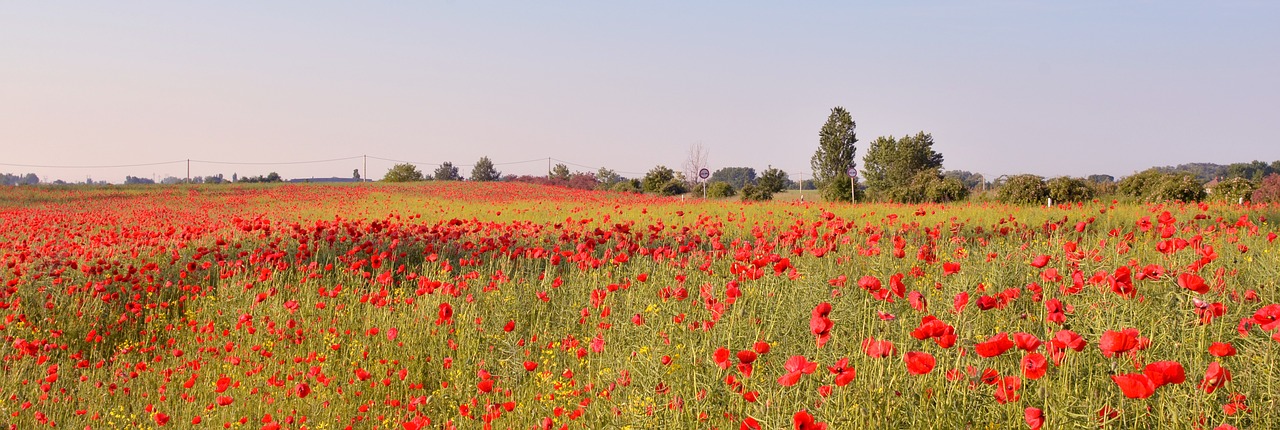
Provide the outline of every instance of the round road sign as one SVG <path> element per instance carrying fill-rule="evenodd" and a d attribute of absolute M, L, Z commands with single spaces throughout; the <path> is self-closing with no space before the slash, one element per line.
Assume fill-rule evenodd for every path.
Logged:
<path fill-rule="evenodd" d="M 710 173 L 709 169 L 703 168 L 701 168 L 698 174 L 699 178 L 706 180 L 705 179 L 709 178 L 710 174 Z"/>

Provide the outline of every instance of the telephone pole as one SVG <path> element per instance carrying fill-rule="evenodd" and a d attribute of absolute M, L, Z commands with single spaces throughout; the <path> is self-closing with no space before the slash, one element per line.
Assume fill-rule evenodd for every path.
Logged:
<path fill-rule="evenodd" d="M 188 184 L 191 183 L 190 168 L 190 159 L 187 159 L 187 172 L 186 177 L 187 175 L 186 181 Z"/>
<path fill-rule="evenodd" d="M 364 163 L 363 166 L 363 172 L 361 180 L 361 182 L 364 182 L 368 180 L 367 171 L 367 155 L 362 155 Z"/>

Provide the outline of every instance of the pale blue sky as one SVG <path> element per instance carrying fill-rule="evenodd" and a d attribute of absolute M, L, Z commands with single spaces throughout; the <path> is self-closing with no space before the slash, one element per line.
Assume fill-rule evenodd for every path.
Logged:
<path fill-rule="evenodd" d="M 0 5 L 0 163 L 63 165 L 130 164 L 190 159 L 260 162 L 330 159 L 364 154 L 394 159 L 467 165 L 486 154 L 498 163 L 550 158 L 641 173 L 658 164 L 679 167 L 694 142 L 709 147 L 711 167 L 771 165 L 807 173 L 819 130 L 832 106 L 844 105 L 858 122 L 859 157 L 875 136 L 932 132 L 947 167 L 994 175 L 1025 172 L 1048 176 L 1105 173 L 1120 176 L 1155 165 L 1280 159 L 1280 2 L 1085 1 L 857 2 L 403 2 L 82 2 L 12 1 Z M 0 172 L 34 172 L 47 179 L 122 181 L 124 176 L 185 175 L 184 164 L 120 169 L 59 169 L 0 166 Z M 286 177 L 349 176 L 356 161 L 290 166 L 193 165 L 192 175 L 280 173 Z M 544 162 L 499 166 L 505 173 L 544 174 Z M 369 176 L 380 177 L 392 163 L 370 160 Z"/>

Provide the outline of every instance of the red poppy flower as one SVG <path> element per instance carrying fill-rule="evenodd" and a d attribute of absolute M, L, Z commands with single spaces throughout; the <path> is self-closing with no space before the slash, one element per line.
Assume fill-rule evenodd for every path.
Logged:
<path fill-rule="evenodd" d="M 1044 423 L 1044 415 L 1041 409 L 1033 407 L 1027 407 L 1024 411 L 1024 419 L 1030 430 L 1040 430 Z"/>
<path fill-rule="evenodd" d="M 935 358 L 930 353 L 913 351 L 905 354 L 903 359 L 910 374 L 917 375 L 922 375 L 930 373 L 935 366 L 936 362 Z"/>
<path fill-rule="evenodd" d="M 1140 399 L 1149 397 L 1153 394 L 1156 387 L 1149 377 L 1144 374 L 1125 374 L 1121 375 L 1112 375 L 1111 377 L 1126 397 Z"/>
<path fill-rule="evenodd" d="M 1019 400 L 1021 396 L 1016 391 L 1021 388 L 1021 379 L 1016 376 L 1006 376 L 1001 381 L 993 395 L 999 404 L 1004 404 L 1010 402 L 1015 402 Z"/>
<path fill-rule="evenodd" d="M 1237 351 L 1230 343 L 1214 342 L 1208 348 L 1209 353 L 1214 356 L 1221 357 L 1227 357 L 1236 355 Z"/>
<path fill-rule="evenodd" d="M 784 367 L 788 372 L 778 379 L 779 384 L 785 386 L 791 386 L 797 383 L 803 374 L 810 374 L 817 370 L 817 362 L 808 362 L 804 356 L 798 355 L 790 357 L 784 365 Z"/>
<path fill-rule="evenodd" d="M 1007 333 L 1002 332 L 989 338 L 987 341 L 976 344 L 974 348 L 975 352 L 981 357 L 988 358 L 998 356 L 1017 345 L 1013 341 L 1009 339 Z"/>
<path fill-rule="evenodd" d="M 1185 371 L 1183 367 L 1179 362 L 1173 361 L 1159 361 L 1148 364 L 1143 370 L 1143 374 L 1148 376 L 1155 388 L 1170 384 L 1182 384 L 1185 380 Z"/>
<path fill-rule="evenodd" d="M 1042 268 L 1046 266 L 1050 262 L 1051 256 L 1042 254 L 1035 257 L 1030 264 L 1036 268 Z"/>
<path fill-rule="evenodd" d="M 1046 372 L 1047 362 L 1046 358 L 1042 354 L 1033 352 L 1026 355 L 1022 361 L 1022 365 L 1023 375 L 1030 380 L 1036 380 L 1044 376 Z"/>
<path fill-rule="evenodd" d="M 827 426 L 825 423 L 817 422 L 815 418 L 805 410 L 801 410 L 793 415 L 793 424 L 795 430 L 826 430 Z"/>
<path fill-rule="evenodd" d="M 1253 319 L 1263 330 L 1270 331 L 1280 328 L 1280 304 L 1271 304 L 1261 308 L 1254 313 Z"/>
<path fill-rule="evenodd" d="M 740 363 L 746 364 L 750 364 L 754 362 L 758 357 L 757 353 L 751 350 L 742 350 L 737 353 L 737 357 Z"/>
<path fill-rule="evenodd" d="M 861 346 L 864 353 L 870 357 L 875 358 L 880 358 L 887 357 L 894 354 L 895 348 L 892 342 L 885 340 L 877 340 L 874 338 L 869 337 L 862 342 Z"/>
<path fill-rule="evenodd" d="M 721 347 L 715 350 L 713 354 L 713 360 L 717 366 L 718 366 L 722 369 L 728 369 L 732 364 L 730 360 L 730 356 L 731 352 L 727 348 Z"/>
<path fill-rule="evenodd" d="M 1028 352 L 1034 352 L 1039 348 L 1042 342 L 1034 335 L 1028 333 L 1018 332 L 1013 335 L 1013 339 L 1019 349 Z"/>
<path fill-rule="evenodd" d="M 1225 382 L 1231 380 L 1231 375 L 1229 370 L 1223 367 L 1216 361 L 1210 364 L 1206 371 L 1204 378 L 1198 387 L 1208 394 L 1212 394 L 1216 389 L 1221 387 Z"/>
<path fill-rule="evenodd" d="M 1178 275 L 1177 279 L 1177 283 L 1180 287 L 1202 294 L 1209 292 L 1210 288 L 1202 277 L 1192 273 L 1183 273 Z"/>
<path fill-rule="evenodd" d="M 1139 332 L 1135 329 L 1131 328 L 1120 331 L 1115 331 L 1107 330 L 1102 336 L 1099 342 L 1099 346 L 1104 356 L 1112 358 L 1115 354 L 1129 351 L 1138 347 L 1138 340 Z"/>
<path fill-rule="evenodd" d="M 839 360 L 834 366 L 829 367 L 830 372 L 836 375 L 835 380 L 835 384 L 838 386 L 844 386 L 851 382 L 855 378 L 856 374 L 855 369 L 848 364 L 849 359 L 846 357 Z"/>
<path fill-rule="evenodd" d="M 946 262 L 942 264 L 943 268 L 943 274 L 944 276 L 953 274 L 958 273 L 961 269 L 961 265 L 958 263 L 950 262 Z"/>

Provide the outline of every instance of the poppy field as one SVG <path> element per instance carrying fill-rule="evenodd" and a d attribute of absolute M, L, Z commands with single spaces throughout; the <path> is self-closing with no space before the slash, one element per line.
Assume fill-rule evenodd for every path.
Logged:
<path fill-rule="evenodd" d="M 945 205 L 832 204 L 809 202 L 740 203 L 575 190 L 526 184 L 452 182 L 408 184 L 73 188 L 9 188 L 0 190 L 0 366 L 0 422 L 11 428 L 538 429 L 1105 428 L 1280 428 L 1280 278 L 1279 207 L 1191 203 L 1116 203 L 1111 200 L 1046 208 L 980 203 Z"/>

